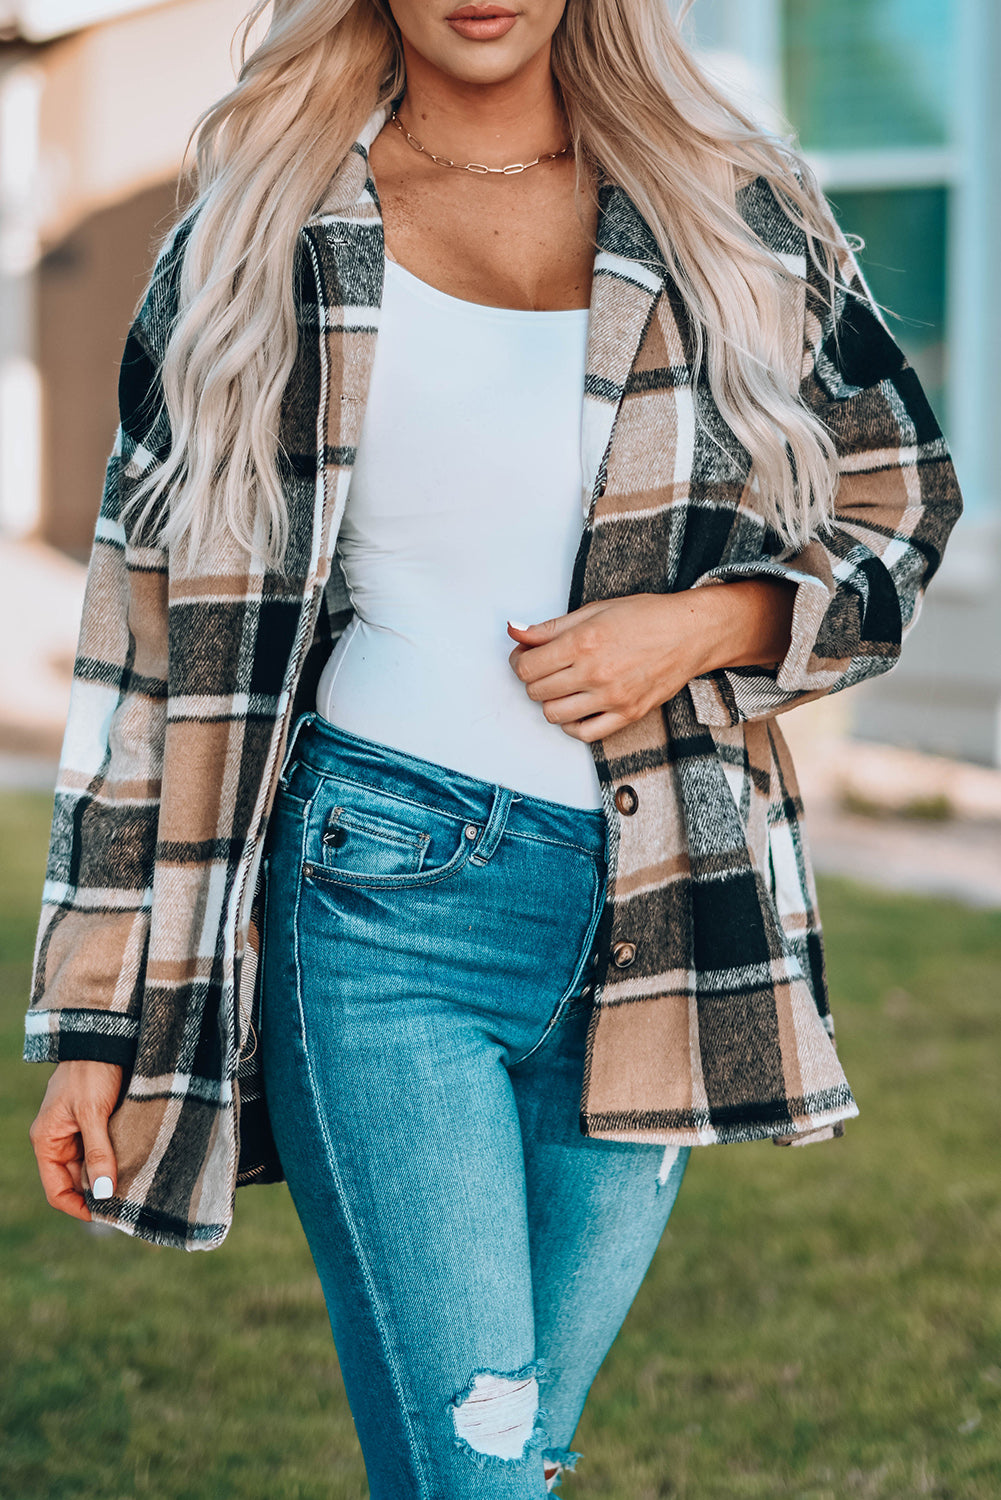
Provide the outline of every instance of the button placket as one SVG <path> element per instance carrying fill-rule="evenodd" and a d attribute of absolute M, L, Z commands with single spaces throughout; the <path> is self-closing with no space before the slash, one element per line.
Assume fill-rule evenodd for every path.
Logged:
<path fill-rule="evenodd" d="M 625 817 L 631 817 L 638 811 L 639 798 L 634 786 L 624 782 L 615 791 L 614 802 L 619 813 Z M 632 941 L 623 939 L 614 942 L 611 947 L 611 959 L 614 966 L 619 969 L 625 969 L 635 961 L 637 954 L 637 944 Z"/>

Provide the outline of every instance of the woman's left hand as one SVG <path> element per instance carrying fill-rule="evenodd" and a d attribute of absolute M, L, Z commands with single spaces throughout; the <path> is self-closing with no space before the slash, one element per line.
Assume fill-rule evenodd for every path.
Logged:
<path fill-rule="evenodd" d="M 770 666 L 781 660 L 788 646 L 795 586 L 781 580 L 752 579 L 666 594 L 642 594 L 591 602 L 570 613 L 523 628 L 509 621 L 509 634 L 518 643 L 508 659 L 530 698 L 541 703 L 546 718 L 571 736 L 589 743 L 611 735 L 675 696 L 694 678 L 719 667 L 757 663 Z"/>

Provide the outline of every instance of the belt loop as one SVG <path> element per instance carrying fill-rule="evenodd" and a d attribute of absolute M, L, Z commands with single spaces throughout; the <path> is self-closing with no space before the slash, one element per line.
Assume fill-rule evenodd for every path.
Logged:
<path fill-rule="evenodd" d="M 300 732 L 307 724 L 311 724 L 317 717 L 316 711 L 304 711 L 298 718 L 292 726 L 279 775 L 279 783 L 284 789 L 286 785 L 286 775 L 293 756 L 294 749 Z"/>
<path fill-rule="evenodd" d="M 514 793 L 511 789 L 500 785 L 496 785 L 489 815 L 483 832 L 470 857 L 470 862 L 479 865 L 485 864 L 495 851 L 503 834 Z"/>

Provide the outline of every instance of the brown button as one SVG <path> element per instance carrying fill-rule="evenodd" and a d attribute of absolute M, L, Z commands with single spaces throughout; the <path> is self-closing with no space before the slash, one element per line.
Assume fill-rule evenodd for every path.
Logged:
<path fill-rule="evenodd" d="M 634 788 L 629 785 L 621 785 L 617 791 L 614 798 L 615 804 L 620 813 L 629 816 L 633 815 L 638 807 L 638 796 Z"/>
<path fill-rule="evenodd" d="M 635 959 L 637 950 L 635 943 L 628 941 L 622 941 L 615 943 L 612 949 L 613 963 L 620 968 L 625 968 L 631 965 Z"/>

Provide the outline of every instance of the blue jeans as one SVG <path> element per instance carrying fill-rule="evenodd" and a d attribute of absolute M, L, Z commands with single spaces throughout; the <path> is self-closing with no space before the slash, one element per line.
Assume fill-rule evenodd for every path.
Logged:
<path fill-rule="evenodd" d="M 583 1137 L 577 1119 L 592 993 L 587 982 L 606 878 L 604 814 L 527 796 L 342 731 L 312 713 L 295 722 L 268 834 L 259 1024 L 268 1109 L 282 1164 L 320 1279 L 374 1500 L 522 1500 L 542 1496 L 578 1458 L 569 1448 L 591 1383 L 637 1292 L 671 1211 L 690 1152 Z"/>

